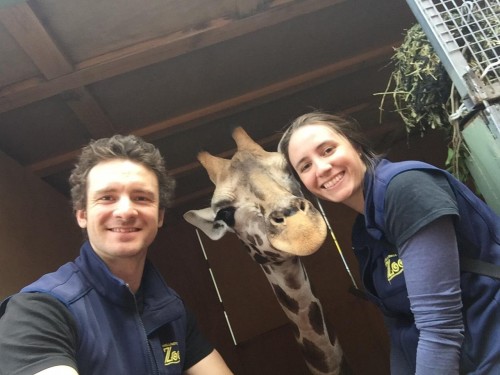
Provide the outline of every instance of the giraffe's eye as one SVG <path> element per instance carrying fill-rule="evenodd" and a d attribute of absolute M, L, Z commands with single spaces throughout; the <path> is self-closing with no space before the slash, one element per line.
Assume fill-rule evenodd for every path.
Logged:
<path fill-rule="evenodd" d="M 234 217 L 235 207 L 231 206 L 220 209 L 217 213 L 215 219 L 215 221 L 221 220 L 225 222 L 229 227 L 234 227 L 235 221 L 234 222 Z"/>

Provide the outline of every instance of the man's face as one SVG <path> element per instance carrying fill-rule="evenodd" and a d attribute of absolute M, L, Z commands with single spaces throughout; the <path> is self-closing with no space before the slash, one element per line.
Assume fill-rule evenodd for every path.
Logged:
<path fill-rule="evenodd" d="M 142 165 L 129 160 L 116 159 L 99 163 L 90 170 L 87 179 L 87 200 L 86 209 L 76 211 L 77 220 L 80 227 L 86 228 L 90 243 L 97 254 L 109 265 L 126 258 L 135 258 L 142 259 L 146 256 L 147 250 L 163 223 L 164 210 L 159 209 L 159 189 L 157 177 L 153 172 Z"/>

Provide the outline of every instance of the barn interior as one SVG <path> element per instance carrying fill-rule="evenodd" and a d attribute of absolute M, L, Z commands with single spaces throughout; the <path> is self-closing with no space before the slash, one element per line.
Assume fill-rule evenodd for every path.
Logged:
<path fill-rule="evenodd" d="M 390 97 L 381 102 L 393 68 L 390 58 L 416 20 L 406 2 L 386 0 L 86 0 L 12 0 L 0 2 L 0 229 L 3 241 L 0 247 L 0 298 L 4 297 L 77 255 L 82 238 L 70 211 L 68 177 L 82 147 L 91 140 L 118 134 L 135 134 L 156 145 L 164 156 L 169 170 L 177 182 L 175 201 L 149 254 L 166 279 L 196 314 L 202 329 L 237 375 L 308 374 L 292 332 L 260 268 L 249 258 L 234 235 L 213 242 L 181 218 L 185 211 L 209 206 L 214 187 L 196 157 L 201 150 L 229 159 L 236 150 L 231 131 L 239 125 L 267 151 L 274 151 L 284 128 L 296 117 L 313 109 L 352 116 L 358 121 L 375 149 L 393 160 L 416 159 L 443 166 L 446 156 L 446 138 L 440 131 L 409 135 L 400 117 L 391 108 Z M 330 330 L 340 339 L 353 374 L 388 374 L 388 339 L 377 309 L 357 294 L 334 243 L 328 238 L 319 251 L 303 260 L 324 308 Z M 350 228 L 356 214 L 343 207 L 327 203 L 326 208 L 345 259 L 359 284 L 359 273 L 350 247 Z"/>

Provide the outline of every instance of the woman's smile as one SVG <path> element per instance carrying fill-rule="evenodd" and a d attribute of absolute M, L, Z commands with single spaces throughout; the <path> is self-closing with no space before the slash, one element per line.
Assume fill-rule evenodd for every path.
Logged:
<path fill-rule="evenodd" d="M 334 187 L 343 180 L 345 173 L 346 172 L 342 172 L 337 174 L 332 179 L 322 184 L 322 188 L 327 190 L 332 188 Z"/>

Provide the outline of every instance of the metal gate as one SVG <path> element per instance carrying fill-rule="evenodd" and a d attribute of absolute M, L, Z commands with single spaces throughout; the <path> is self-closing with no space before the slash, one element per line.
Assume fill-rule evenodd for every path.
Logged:
<path fill-rule="evenodd" d="M 500 0 L 479 0 L 469 1 L 447 0 L 406 0 L 435 50 L 458 92 L 462 102 L 457 112 L 451 116 L 464 119 L 462 134 L 470 153 L 467 165 L 476 184 L 487 203 L 500 215 Z"/>

